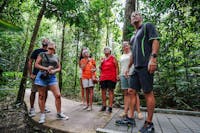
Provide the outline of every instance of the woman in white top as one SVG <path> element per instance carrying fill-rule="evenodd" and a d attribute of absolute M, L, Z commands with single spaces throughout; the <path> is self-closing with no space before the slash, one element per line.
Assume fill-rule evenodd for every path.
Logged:
<path fill-rule="evenodd" d="M 131 56 L 132 56 L 132 54 L 129 43 L 126 41 L 124 41 L 123 44 L 123 54 L 120 59 L 120 74 L 121 88 L 124 92 L 124 112 L 121 114 L 119 115 L 122 117 L 126 117 L 128 113 L 129 104 L 130 100 L 130 95 L 128 94 L 129 82 L 129 76 L 132 75 L 134 67 L 134 64 L 131 66 L 128 73 L 126 73 L 127 71 Z M 138 114 L 138 119 L 142 119 L 143 117 L 142 113 L 140 111 L 140 103 L 138 93 L 137 95 L 136 106 Z"/>

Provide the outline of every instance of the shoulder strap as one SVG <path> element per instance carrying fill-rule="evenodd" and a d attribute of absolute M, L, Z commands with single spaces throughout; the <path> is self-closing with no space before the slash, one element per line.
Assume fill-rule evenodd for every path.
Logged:
<path fill-rule="evenodd" d="M 142 53 L 145 58 L 144 44 L 144 42 L 146 34 L 146 22 L 144 25 L 144 35 L 142 39 Z"/>
<path fill-rule="evenodd" d="M 48 65 L 49 64 L 49 60 L 45 52 L 44 54 L 44 55 L 47 60 Z"/>

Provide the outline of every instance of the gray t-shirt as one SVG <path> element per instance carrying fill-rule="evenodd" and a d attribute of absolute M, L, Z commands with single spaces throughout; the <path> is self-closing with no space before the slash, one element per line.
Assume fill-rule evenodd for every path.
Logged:
<path fill-rule="evenodd" d="M 52 67 L 56 68 L 58 67 L 58 63 L 59 61 L 58 56 L 54 54 L 52 55 L 51 55 L 46 52 L 42 52 L 43 53 L 40 53 L 41 58 L 42 56 L 42 60 L 41 65 L 46 67 L 50 66 L 54 66 Z M 47 60 L 48 57 L 49 63 Z M 46 58 L 45 56 L 46 53 Z"/>
<path fill-rule="evenodd" d="M 130 43 L 132 47 L 132 52 L 134 63 L 135 68 L 146 67 L 148 66 L 148 64 L 152 50 L 152 41 L 155 39 L 159 39 L 157 32 L 153 24 L 149 23 L 145 23 L 147 24 L 142 24 L 140 28 L 137 31 L 131 38 Z"/>

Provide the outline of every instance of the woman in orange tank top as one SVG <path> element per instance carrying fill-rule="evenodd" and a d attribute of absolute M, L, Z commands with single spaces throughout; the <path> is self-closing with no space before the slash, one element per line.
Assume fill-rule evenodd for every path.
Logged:
<path fill-rule="evenodd" d="M 81 58 L 80 64 L 82 71 L 82 80 L 83 88 L 86 89 L 86 103 L 87 105 L 82 109 L 87 109 L 87 111 L 91 111 L 92 110 L 93 96 L 93 92 L 94 84 L 92 79 L 94 74 L 95 74 L 96 68 L 96 61 L 95 63 L 94 59 L 90 58 L 90 56 L 88 50 L 83 50 L 82 55 L 83 53 L 84 58 L 82 60 Z"/>

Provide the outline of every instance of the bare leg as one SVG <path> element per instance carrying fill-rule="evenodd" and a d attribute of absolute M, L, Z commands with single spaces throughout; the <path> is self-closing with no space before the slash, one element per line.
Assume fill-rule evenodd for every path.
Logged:
<path fill-rule="evenodd" d="M 30 107 L 33 108 L 34 108 L 34 105 L 36 92 L 31 91 L 30 98 Z"/>
<path fill-rule="evenodd" d="M 45 104 L 48 96 L 48 87 L 45 92 L 46 93 L 45 96 Z"/>
<path fill-rule="evenodd" d="M 45 109 L 45 98 L 46 92 L 45 94 L 46 88 L 47 87 L 44 87 L 38 86 L 39 98 L 39 100 L 38 101 L 41 113 L 44 113 Z"/>
<path fill-rule="evenodd" d="M 142 112 L 140 110 L 140 101 L 139 96 L 140 95 L 136 94 L 136 109 L 138 113 Z"/>
<path fill-rule="evenodd" d="M 57 113 L 61 113 L 61 97 L 60 90 L 58 86 L 59 85 L 52 85 L 48 87 L 51 89 L 51 90 L 55 98 L 55 103 L 57 111 Z"/>
<path fill-rule="evenodd" d="M 84 90 L 82 82 L 82 78 L 80 78 L 80 82 L 81 90 L 81 98 L 83 105 L 85 102 Z"/>
<path fill-rule="evenodd" d="M 140 101 L 139 96 L 140 95 L 136 94 L 136 107 L 137 113 L 138 117 L 137 115 L 138 119 L 142 120 L 143 118 L 143 114 L 141 113 L 140 106 Z"/>
<path fill-rule="evenodd" d="M 155 106 L 155 99 L 153 91 L 152 91 L 148 93 L 143 94 L 145 95 L 145 96 L 147 108 L 147 111 L 148 115 L 146 121 L 151 122 L 152 122 L 153 115 Z"/>
<path fill-rule="evenodd" d="M 109 89 L 109 107 L 112 107 L 114 99 L 114 93 L 113 89 Z"/>
<path fill-rule="evenodd" d="M 93 99 L 93 88 L 91 88 L 89 89 L 90 93 L 90 107 L 92 107 Z"/>
<path fill-rule="evenodd" d="M 89 105 L 89 97 L 90 89 L 88 88 L 86 88 L 86 103 L 88 107 Z"/>
<path fill-rule="evenodd" d="M 128 92 L 128 93 L 130 97 L 129 109 L 129 113 L 128 117 L 130 118 L 134 118 L 134 111 L 136 100 L 136 90 L 134 89 L 130 89 L 129 87 Z"/>
<path fill-rule="evenodd" d="M 106 106 L 106 89 L 101 89 L 102 91 L 102 105 L 105 106 Z"/>
<path fill-rule="evenodd" d="M 130 97 L 128 93 L 128 89 L 125 89 L 124 92 L 124 113 L 127 114 L 128 114 L 129 105 L 130 101 Z"/>

